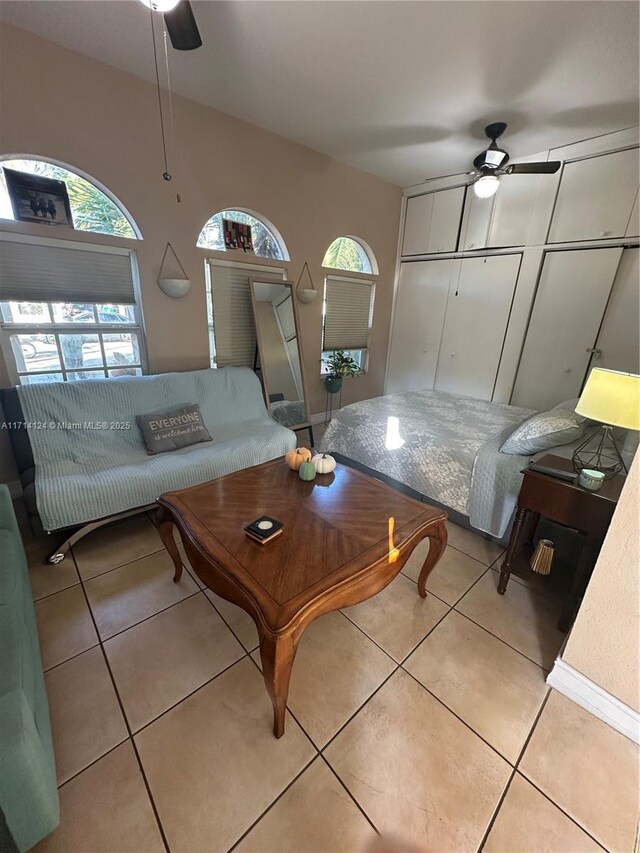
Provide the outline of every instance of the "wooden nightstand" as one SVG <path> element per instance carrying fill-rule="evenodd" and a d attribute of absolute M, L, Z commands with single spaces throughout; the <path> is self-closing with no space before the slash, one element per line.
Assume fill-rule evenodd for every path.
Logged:
<path fill-rule="evenodd" d="M 625 476 L 618 475 L 604 483 L 598 492 L 589 491 L 579 486 L 577 474 L 572 482 L 527 469 L 523 470 L 523 480 L 519 495 L 514 522 L 500 576 L 498 592 L 504 594 L 510 577 L 522 548 L 522 534 L 529 516 L 534 530 L 541 516 L 579 532 L 584 538 L 582 551 L 558 626 L 563 631 L 568 631 L 574 619 L 607 531 L 618 499 L 625 481 Z M 548 455 L 538 460 L 540 464 L 572 472 L 572 460 L 552 455 Z"/>

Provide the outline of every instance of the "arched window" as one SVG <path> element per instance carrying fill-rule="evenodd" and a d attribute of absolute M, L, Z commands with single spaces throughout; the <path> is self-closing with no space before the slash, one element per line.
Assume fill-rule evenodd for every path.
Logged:
<path fill-rule="evenodd" d="M 322 264 L 325 267 L 368 274 L 372 274 L 374 271 L 372 262 L 368 251 L 360 241 L 352 237 L 342 236 L 334 240 L 326 251 Z"/>
<path fill-rule="evenodd" d="M 0 160 L 1 166 L 18 171 L 64 181 L 66 185 L 75 229 L 125 238 L 138 239 L 142 236 L 132 219 L 116 201 L 92 182 L 74 171 L 42 159 L 7 159 Z M 4 172 L 0 168 L 0 218 L 15 219 L 5 180 Z"/>
<path fill-rule="evenodd" d="M 361 371 L 366 371 L 368 360 L 368 345 L 373 316 L 375 284 L 371 278 L 364 279 L 327 274 L 325 278 L 323 309 L 323 327 L 321 373 L 326 374 L 331 372 L 332 360 L 337 353 L 350 357 Z M 373 254 L 358 238 L 343 236 L 334 240 L 326 251 L 322 265 L 329 268 L 364 274 L 370 276 L 378 272 Z"/>
<path fill-rule="evenodd" d="M 226 219 L 251 226 L 254 254 L 259 257 L 282 260 L 288 260 L 289 256 L 284 242 L 273 226 L 258 218 L 254 215 L 238 209 L 227 209 L 214 214 L 207 222 L 200 233 L 197 242 L 197 247 L 212 249 L 218 251 L 225 251 L 222 220 Z"/>

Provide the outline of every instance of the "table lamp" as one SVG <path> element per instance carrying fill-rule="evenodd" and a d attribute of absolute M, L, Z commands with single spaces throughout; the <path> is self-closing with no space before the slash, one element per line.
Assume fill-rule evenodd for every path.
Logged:
<path fill-rule="evenodd" d="M 640 430 L 640 376 L 633 374 L 599 368 L 594 368 L 588 378 L 575 410 L 579 414 L 603 424 L 601 429 L 592 434 L 574 450 L 573 465 L 577 472 L 586 469 L 601 471 L 607 479 L 627 469 L 613 435 L 613 427 L 636 430 Z"/>

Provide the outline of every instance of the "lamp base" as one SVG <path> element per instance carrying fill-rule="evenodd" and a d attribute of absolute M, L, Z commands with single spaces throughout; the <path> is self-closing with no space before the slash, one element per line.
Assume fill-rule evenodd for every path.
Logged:
<path fill-rule="evenodd" d="M 583 469 L 587 469 L 599 471 L 604 474 L 606 480 L 623 471 L 627 474 L 627 468 L 625 464 L 613 435 L 612 427 L 604 424 L 601 429 L 591 435 L 575 449 L 572 459 L 574 469 L 578 474 Z"/>

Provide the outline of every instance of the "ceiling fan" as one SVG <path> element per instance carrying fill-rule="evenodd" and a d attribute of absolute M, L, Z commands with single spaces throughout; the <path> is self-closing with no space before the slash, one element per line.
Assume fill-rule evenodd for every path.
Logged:
<path fill-rule="evenodd" d="M 520 163 L 508 165 L 509 156 L 506 151 L 498 147 L 496 141 L 506 130 L 507 124 L 503 122 L 495 122 L 485 127 L 485 134 L 491 141 L 489 147 L 478 155 L 473 161 L 474 171 L 467 173 L 473 177 L 472 183 L 475 195 L 481 198 L 488 198 L 494 195 L 499 186 L 499 178 L 506 175 L 519 174 L 552 174 L 558 171 L 561 165 L 561 161 L 547 161 Z"/>
<path fill-rule="evenodd" d="M 167 32 L 170 38 L 172 45 L 175 49 L 185 51 L 197 49 L 203 44 L 189 0 L 140 0 L 146 7 L 163 14 Z"/>

